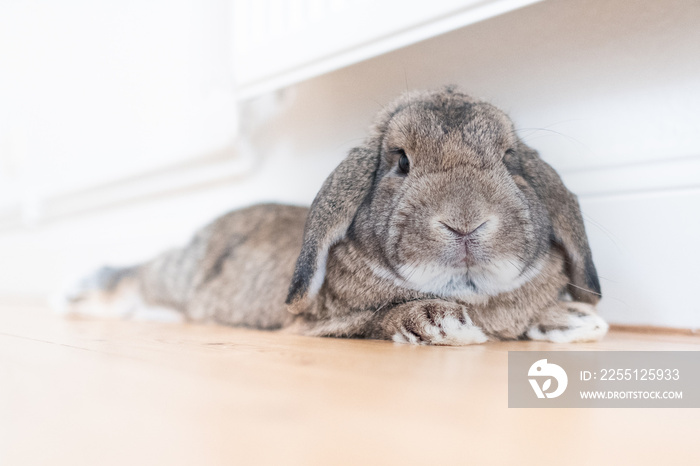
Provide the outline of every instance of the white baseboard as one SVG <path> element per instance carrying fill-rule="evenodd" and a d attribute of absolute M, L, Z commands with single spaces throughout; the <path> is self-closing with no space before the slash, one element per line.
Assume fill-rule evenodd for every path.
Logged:
<path fill-rule="evenodd" d="M 84 214 L 115 206 L 128 204 L 156 197 L 173 195 L 188 190 L 212 186 L 224 182 L 233 182 L 237 179 L 245 177 L 254 168 L 255 159 L 249 151 L 227 148 L 216 153 L 191 160 L 187 162 L 165 167 L 156 171 L 140 173 L 111 182 L 86 188 L 47 194 L 40 200 L 37 211 L 29 218 L 20 203 L 0 212 L 0 231 L 34 225 L 73 215 Z"/>
<path fill-rule="evenodd" d="M 574 192 L 580 197 L 605 196 L 668 190 L 700 188 L 700 155 L 689 157 L 653 160 L 637 163 L 632 163 L 609 166 L 593 167 L 571 171 L 566 171 L 561 174 L 568 188 Z"/>

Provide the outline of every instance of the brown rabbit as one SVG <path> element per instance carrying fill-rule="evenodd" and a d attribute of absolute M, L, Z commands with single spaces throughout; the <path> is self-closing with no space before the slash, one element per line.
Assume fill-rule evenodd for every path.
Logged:
<path fill-rule="evenodd" d="M 105 312 L 110 302 L 118 314 L 131 314 L 147 306 L 171 309 L 188 319 L 264 329 L 279 329 L 308 335 L 391 339 L 397 342 L 458 345 L 484 342 L 489 339 L 534 339 L 561 342 L 594 340 L 603 337 L 608 327 L 594 309 L 602 294 L 576 197 L 565 188 L 556 172 L 517 137 L 507 116 L 490 104 L 475 100 L 451 87 L 434 91 L 406 93 L 379 113 L 366 143 L 352 150 L 322 185 L 310 209 L 281 205 L 258 205 L 226 214 L 199 232 L 186 248 L 170 251 L 143 265 L 127 269 L 104 268 L 85 281 L 68 298 L 69 309 L 78 312 Z"/>

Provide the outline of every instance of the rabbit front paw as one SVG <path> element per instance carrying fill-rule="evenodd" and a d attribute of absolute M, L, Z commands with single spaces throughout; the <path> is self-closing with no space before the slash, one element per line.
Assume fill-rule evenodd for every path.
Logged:
<path fill-rule="evenodd" d="M 585 303 L 575 302 L 562 302 L 555 308 L 551 309 L 536 323 L 527 330 L 526 337 L 532 340 L 548 341 L 558 343 L 597 341 L 601 339 L 607 332 L 609 326 L 596 312 L 594 306 Z"/>
<path fill-rule="evenodd" d="M 465 345 L 483 343 L 489 339 L 480 328 L 474 325 L 463 306 L 453 303 L 436 300 L 426 300 L 407 303 L 392 310 L 385 321 L 385 328 L 390 339 L 397 343 L 405 343 L 421 345 Z"/>

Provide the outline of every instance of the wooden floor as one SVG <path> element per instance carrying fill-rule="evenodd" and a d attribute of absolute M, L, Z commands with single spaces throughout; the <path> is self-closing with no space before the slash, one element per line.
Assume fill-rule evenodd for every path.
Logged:
<path fill-rule="evenodd" d="M 463 348 L 402 346 L 386 342 L 311 338 L 210 326 L 63 319 L 42 308 L 0 306 L 0 465 L 283 465 L 425 464 L 650 465 L 700 464 L 700 410 L 686 409 L 507 409 L 507 351 L 529 349 L 700 350 L 700 337 L 692 336 L 612 332 L 602 343 L 565 345 L 526 342 L 494 343 Z"/>

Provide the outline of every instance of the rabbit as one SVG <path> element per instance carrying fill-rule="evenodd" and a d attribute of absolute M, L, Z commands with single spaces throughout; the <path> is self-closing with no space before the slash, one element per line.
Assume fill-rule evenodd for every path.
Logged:
<path fill-rule="evenodd" d="M 435 90 L 407 92 L 378 113 L 365 143 L 353 149 L 324 182 L 310 208 L 275 204 L 257 205 L 228 213 L 199 231 L 186 247 L 170 251 L 142 265 L 124 269 L 103 268 L 68 295 L 68 306 L 77 312 L 87 302 L 93 309 L 126 302 L 122 315 L 144 307 L 166 309 L 183 319 L 316 336 L 380 339 L 409 344 L 464 345 L 494 340 L 594 341 L 603 337 L 609 326 L 595 311 L 602 294 L 577 199 L 563 184 L 558 174 L 515 134 L 512 121 L 500 110 L 451 86 Z"/>

